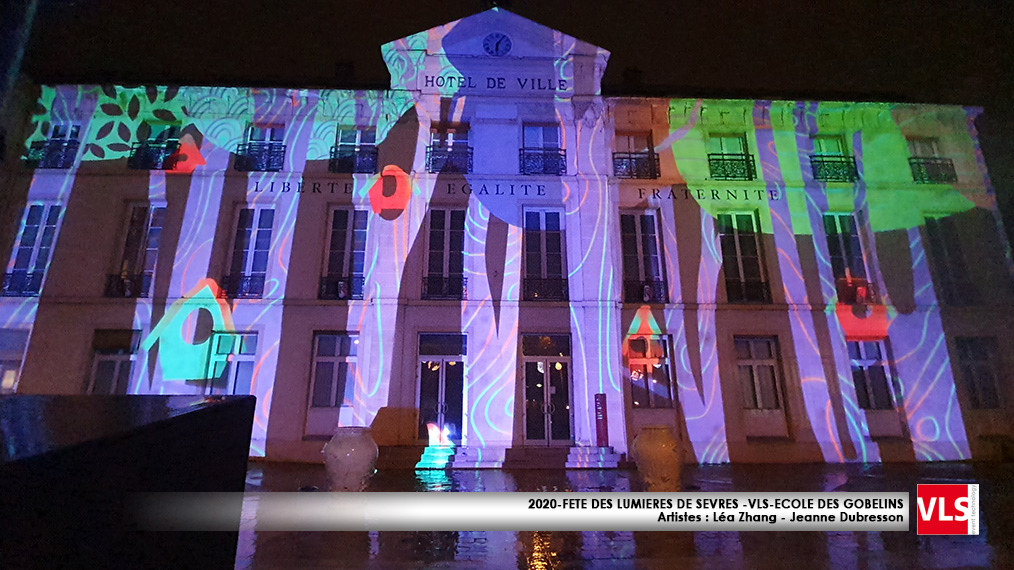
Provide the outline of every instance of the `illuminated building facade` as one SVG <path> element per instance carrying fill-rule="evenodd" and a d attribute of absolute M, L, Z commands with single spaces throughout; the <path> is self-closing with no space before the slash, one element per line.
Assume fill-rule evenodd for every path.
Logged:
<path fill-rule="evenodd" d="M 601 96 L 600 87 L 609 52 L 497 8 L 386 44 L 381 48 L 392 78 L 390 91 L 197 87 L 44 86 L 33 109 L 22 160 L 4 161 L 12 176 L 2 235 L 11 249 L 0 304 L 3 389 L 25 393 L 250 393 L 259 397 L 251 454 L 314 462 L 335 425 L 370 425 L 388 463 L 412 466 L 428 441 L 450 440 L 454 452 L 435 455 L 454 467 L 617 465 L 641 425 L 668 425 L 684 439 L 688 462 L 923 461 L 997 457 L 1011 446 L 1011 424 L 1011 262 L 973 124 L 980 109 L 941 105 Z"/>

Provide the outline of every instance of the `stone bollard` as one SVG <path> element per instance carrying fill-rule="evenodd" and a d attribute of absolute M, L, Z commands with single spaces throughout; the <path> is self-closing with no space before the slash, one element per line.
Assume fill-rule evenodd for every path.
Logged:
<path fill-rule="evenodd" d="M 679 491 L 681 487 L 682 451 L 678 442 L 673 436 L 669 426 L 645 426 L 640 429 L 633 442 L 632 452 L 638 471 L 642 476 L 645 483 L 645 491 L 654 492 L 670 492 Z"/>
<path fill-rule="evenodd" d="M 332 437 L 322 450 L 329 491 L 350 492 L 363 491 L 369 478 L 376 472 L 375 466 L 378 455 L 378 448 L 371 435 L 369 427 L 357 427 L 337 426 Z"/>

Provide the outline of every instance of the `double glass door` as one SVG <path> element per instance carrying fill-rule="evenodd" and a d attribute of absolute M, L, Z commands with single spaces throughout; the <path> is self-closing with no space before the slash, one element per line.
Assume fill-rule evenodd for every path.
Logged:
<path fill-rule="evenodd" d="M 465 336 L 461 335 L 425 334 L 420 336 L 419 365 L 419 411 L 418 438 L 429 441 L 431 428 L 447 434 L 448 439 L 456 445 L 462 445 L 463 417 L 464 371 Z"/>
<path fill-rule="evenodd" d="M 570 389 L 570 364 L 569 337 L 562 335 L 525 335 L 522 341 L 525 399 L 524 419 L 525 445 L 570 445 L 573 440 L 572 429 L 573 419 Z"/>

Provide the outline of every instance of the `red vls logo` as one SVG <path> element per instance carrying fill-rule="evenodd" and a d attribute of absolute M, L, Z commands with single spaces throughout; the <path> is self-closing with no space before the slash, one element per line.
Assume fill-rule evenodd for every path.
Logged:
<path fill-rule="evenodd" d="M 931 484 L 929 485 L 917 485 L 917 534 L 954 535 L 979 535 L 979 484 L 964 485 L 952 484 Z"/>

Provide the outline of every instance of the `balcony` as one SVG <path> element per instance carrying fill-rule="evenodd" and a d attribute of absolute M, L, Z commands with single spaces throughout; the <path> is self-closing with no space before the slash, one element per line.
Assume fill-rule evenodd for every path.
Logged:
<path fill-rule="evenodd" d="M 766 282 L 760 281 L 752 281 L 726 280 L 726 294 L 728 303 L 771 303 L 770 285 Z"/>
<path fill-rule="evenodd" d="M 284 165 L 286 146 L 280 143 L 249 142 L 238 145 L 234 164 L 234 168 L 239 171 L 280 171 Z"/>
<path fill-rule="evenodd" d="M 931 157 L 911 157 L 909 162 L 914 182 L 919 183 L 953 183 L 957 181 L 957 178 L 952 159 L 947 158 Z"/>
<path fill-rule="evenodd" d="M 522 148 L 519 153 L 520 173 L 526 175 L 550 175 L 561 176 L 566 174 L 566 150 L 555 148 Z"/>
<path fill-rule="evenodd" d="M 660 175 L 659 156 L 652 152 L 630 153 L 613 153 L 613 164 L 614 174 L 617 178 L 640 179 L 657 179 Z"/>
<path fill-rule="evenodd" d="M 113 274 L 107 275 L 105 294 L 106 297 L 122 298 L 148 298 L 152 279 L 151 271 L 137 274 Z"/>
<path fill-rule="evenodd" d="M 373 174 L 377 173 L 378 155 L 376 147 L 366 147 L 358 149 L 348 147 L 332 146 L 330 155 L 329 172 L 336 173 L 360 173 Z"/>
<path fill-rule="evenodd" d="M 363 275 L 352 276 L 326 275 L 320 278 L 319 298 L 325 300 L 363 299 L 365 279 Z"/>
<path fill-rule="evenodd" d="M 428 173 L 459 173 L 466 174 L 472 172 L 473 160 L 473 148 L 462 145 L 432 145 L 427 148 L 426 161 Z"/>
<path fill-rule="evenodd" d="M 127 167 L 134 170 L 174 170 L 177 162 L 179 145 L 178 141 L 169 141 L 162 143 L 136 143 L 132 145 L 131 154 L 128 158 Z"/>
<path fill-rule="evenodd" d="M 38 272 L 15 271 L 5 274 L 3 284 L 2 296 L 11 297 L 34 297 L 39 296 L 42 287 L 43 273 Z"/>
<path fill-rule="evenodd" d="M 753 180 L 755 177 L 756 170 L 754 157 L 750 154 L 708 154 L 708 160 L 711 180 Z"/>
<path fill-rule="evenodd" d="M 523 278 L 523 299 L 527 301 L 565 301 L 569 300 L 568 282 L 567 278 Z"/>
<path fill-rule="evenodd" d="M 30 168 L 61 169 L 67 169 L 73 166 L 79 147 L 79 141 L 71 139 L 53 139 L 33 142 L 23 159 L 26 166 Z"/>
<path fill-rule="evenodd" d="M 841 155 L 810 155 L 810 159 L 813 178 L 817 181 L 830 182 L 855 182 L 859 177 L 854 157 Z"/>
<path fill-rule="evenodd" d="M 467 278 L 460 276 L 453 276 L 432 275 L 423 277 L 422 292 L 422 299 L 438 299 L 461 300 L 466 298 L 466 294 Z"/>
<path fill-rule="evenodd" d="M 837 304 L 854 305 L 871 305 L 880 303 L 879 297 L 873 284 L 865 278 L 840 278 L 836 280 L 837 300 Z"/>
<path fill-rule="evenodd" d="M 643 281 L 624 281 L 624 302 L 629 303 L 654 303 L 663 304 L 668 302 L 667 287 L 665 281 L 655 280 L 647 280 Z"/>
<path fill-rule="evenodd" d="M 223 276 L 220 296 L 231 299 L 257 298 L 261 298 L 263 294 L 265 283 L 265 274 L 246 275 L 242 274 Z"/>

